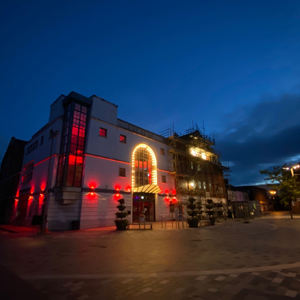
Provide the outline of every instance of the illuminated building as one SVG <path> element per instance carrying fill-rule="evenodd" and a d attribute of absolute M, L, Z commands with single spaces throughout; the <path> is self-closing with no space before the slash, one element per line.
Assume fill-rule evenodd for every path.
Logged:
<path fill-rule="evenodd" d="M 170 211 L 170 202 L 177 201 L 176 194 L 177 181 L 172 168 L 171 146 L 168 139 L 117 118 L 117 106 L 95 95 L 88 98 L 73 92 L 67 96 L 61 95 L 51 106 L 49 122 L 35 134 L 25 147 L 22 172 L 17 195 L 18 204 L 15 211 L 15 223 L 29 225 L 33 215 L 39 215 L 46 211 L 49 230 L 64 230 L 80 228 L 92 228 L 114 225 L 117 202 L 121 197 L 125 199 L 125 204 L 130 212 L 130 222 L 138 222 L 140 215 L 145 211 L 146 221 L 159 221 L 162 215 L 169 219 Z M 219 165 L 209 148 L 204 151 L 195 148 L 193 154 L 188 154 L 196 160 L 200 159 L 210 161 L 215 165 Z M 207 187 L 213 187 L 213 182 L 207 181 Z"/>

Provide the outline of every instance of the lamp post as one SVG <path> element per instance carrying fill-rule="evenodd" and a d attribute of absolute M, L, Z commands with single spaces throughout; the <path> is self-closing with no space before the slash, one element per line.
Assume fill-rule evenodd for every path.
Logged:
<path fill-rule="evenodd" d="M 53 140 L 58 134 L 58 131 L 53 131 L 53 129 L 50 130 L 50 135 L 49 139 L 51 139 L 50 153 L 48 166 L 47 177 L 45 192 L 44 203 L 44 208 L 42 212 L 42 222 L 41 233 L 44 234 L 46 233 L 46 231 L 47 215 L 49 203 L 49 186 L 50 172 L 52 156 Z"/>

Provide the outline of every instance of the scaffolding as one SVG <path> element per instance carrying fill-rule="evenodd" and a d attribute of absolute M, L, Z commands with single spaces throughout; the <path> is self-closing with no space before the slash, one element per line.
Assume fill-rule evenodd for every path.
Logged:
<path fill-rule="evenodd" d="M 161 135 L 165 137 L 169 146 L 170 160 L 170 167 L 171 173 L 174 177 L 175 187 L 178 201 L 180 202 L 190 196 L 198 196 L 203 204 L 208 198 L 222 199 L 226 199 L 226 191 L 224 181 L 223 171 L 227 171 L 229 168 L 221 164 L 219 160 L 220 154 L 215 151 L 213 147 L 215 144 L 215 139 L 204 134 L 204 130 L 200 130 L 197 124 L 194 124 L 182 134 L 174 130 L 174 123 L 173 126 L 160 133 Z"/>

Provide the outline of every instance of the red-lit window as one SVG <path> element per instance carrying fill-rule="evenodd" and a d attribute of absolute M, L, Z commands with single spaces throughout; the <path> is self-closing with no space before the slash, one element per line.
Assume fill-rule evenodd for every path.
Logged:
<path fill-rule="evenodd" d="M 162 175 L 162 182 L 165 183 L 166 183 L 166 176 L 164 175 Z"/>
<path fill-rule="evenodd" d="M 124 135 L 120 135 L 120 142 L 122 143 L 126 143 L 126 136 Z"/>
<path fill-rule="evenodd" d="M 107 137 L 107 129 L 104 128 L 100 128 L 99 133 L 99 135 L 103 137 Z"/>
<path fill-rule="evenodd" d="M 126 177 L 126 169 L 124 168 L 119 168 L 119 176 L 122 177 Z"/>
<path fill-rule="evenodd" d="M 166 149 L 162 148 L 160 150 L 161 155 L 165 155 L 165 150 Z"/>
<path fill-rule="evenodd" d="M 28 164 L 23 167 L 22 179 L 21 180 L 22 184 L 24 184 L 30 182 L 32 180 L 34 165 L 34 163 L 32 162 Z"/>

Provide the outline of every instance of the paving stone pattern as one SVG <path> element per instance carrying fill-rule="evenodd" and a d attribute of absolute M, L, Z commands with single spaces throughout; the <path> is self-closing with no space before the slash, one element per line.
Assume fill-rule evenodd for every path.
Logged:
<path fill-rule="evenodd" d="M 28 282 L 49 298 L 55 300 L 64 300 L 75 299 L 82 300 L 87 299 L 91 300 L 122 299 L 166 299 L 183 300 L 210 299 L 214 300 L 221 299 L 244 300 L 290 299 L 300 299 L 300 268 L 290 270 L 286 270 L 270 271 L 258 273 L 249 273 L 202 276 L 197 277 L 193 276 L 173 276 L 164 278 L 156 277 L 141 277 L 125 279 L 118 278 L 116 279 L 109 278 L 93 279 L 69 279 L 55 280 L 43 279 L 29 280 Z M 280 283 L 273 279 L 281 279 Z"/>
<path fill-rule="evenodd" d="M 120 232 L 111 229 L 89 230 L 49 234 L 45 237 L 5 238 L 1 239 L 0 256 L 0 263 L 28 282 L 47 298 L 56 300 L 115 299 L 191 299 L 195 300 L 206 299 L 260 300 L 271 299 L 300 299 L 300 219 L 258 219 L 246 224 L 240 221 L 229 220 L 212 227 L 206 227 L 195 229 L 177 229 L 168 224 L 168 229 L 162 229 L 159 223 L 154 226 L 154 230 L 140 231 L 136 230 Z"/>

